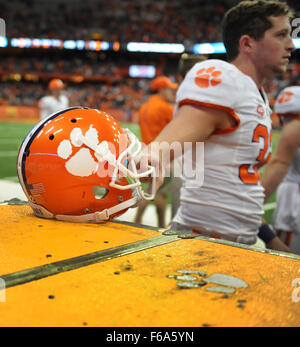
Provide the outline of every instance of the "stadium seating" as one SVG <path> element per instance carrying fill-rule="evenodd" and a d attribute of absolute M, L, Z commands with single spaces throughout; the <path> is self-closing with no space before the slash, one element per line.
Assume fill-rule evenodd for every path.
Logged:
<path fill-rule="evenodd" d="M 157 2 L 128 0 L 124 1 L 112 0 L 108 2 L 104 0 L 67 1 L 63 0 L 45 1 L 27 0 L 20 2 L 1 2 L 0 7 L 1 17 L 5 19 L 7 28 L 6 33 L 8 38 L 19 37 L 95 40 L 117 41 L 122 44 L 132 41 L 182 43 L 188 46 L 196 43 L 221 41 L 220 21 L 225 11 L 238 1 L 230 0 L 218 1 L 218 6 L 210 1 L 187 0 L 161 1 Z M 91 107 L 101 107 L 107 109 L 122 109 L 126 120 L 134 120 L 134 114 L 149 93 L 149 79 L 142 78 L 136 79 L 129 78 L 128 71 L 130 65 L 134 64 L 155 65 L 157 73 L 163 73 L 180 81 L 177 70 L 179 54 L 140 54 L 130 55 L 120 51 L 113 54 L 106 52 L 83 52 L 75 51 L 67 53 L 63 50 L 13 49 L 0 48 L 1 54 L 0 81 L 0 105 L 27 106 L 36 106 L 39 99 L 47 93 L 47 84 L 50 78 L 61 77 L 67 85 L 67 91 L 72 105 L 83 105 Z M 289 69 L 285 76 L 267 84 L 265 88 L 272 103 L 279 90 L 291 83 L 300 84 L 299 64 L 291 62 Z M 300 12 L 300 4 L 294 0 L 288 2 L 296 11 L 296 17 Z"/>

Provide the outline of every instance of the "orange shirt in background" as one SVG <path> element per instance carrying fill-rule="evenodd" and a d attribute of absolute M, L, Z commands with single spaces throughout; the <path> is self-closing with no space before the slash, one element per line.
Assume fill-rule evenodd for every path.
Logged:
<path fill-rule="evenodd" d="M 165 126 L 173 119 L 174 106 L 169 103 L 162 98 L 158 95 L 152 95 L 147 102 L 142 105 L 139 111 L 139 122 L 142 140 L 143 143 L 148 144 L 154 140 Z"/>

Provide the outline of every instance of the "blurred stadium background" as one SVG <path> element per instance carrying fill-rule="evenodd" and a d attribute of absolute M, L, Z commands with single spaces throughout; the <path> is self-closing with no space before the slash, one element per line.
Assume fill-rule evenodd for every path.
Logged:
<path fill-rule="evenodd" d="M 228 0 L 217 1 L 197 0 L 150 1 L 146 0 L 60 0 L 14 0 L 6 1 L 0 0 L 0 16 L 6 23 L 6 37 L 0 37 L 0 165 L 0 201 L 14 197 L 22 197 L 16 171 L 16 159 L 18 149 L 23 139 L 39 118 L 38 100 L 47 93 L 47 84 L 51 78 L 60 78 L 66 83 L 66 90 L 71 106 L 78 105 L 102 109 L 111 114 L 125 126 L 130 127 L 139 137 L 139 128 L 137 122 L 137 112 L 142 102 L 147 99 L 150 92 L 149 86 L 153 77 L 162 74 L 169 76 L 173 81 L 181 82 L 181 77 L 178 71 L 178 63 L 182 53 L 207 54 L 208 58 L 226 59 L 224 48 L 222 44 L 220 24 L 224 11 L 240 1 Z M 300 54 L 296 49 L 285 75 L 272 81 L 266 81 L 265 89 L 269 96 L 271 106 L 281 89 L 290 84 L 300 84 Z M 277 118 L 274 115 L 273 149 L 275 148 L 281 131 Z M 270 223 L 274 207 L 275 195 L 266 204 L 266 219 Z M 287 1 L 299 18 L 300 10 L 300 1 Z M 144 224 L 156 225 L 153 219 L 153 209 L 143 219 Z M 300 48 L 299 39 L 295 37 L 295 45 Z M 169 220 L 170 212 L 168 210 L 166 224 Z M 133 216 L 133 212 L 128 217 L 129 221 Z"/>

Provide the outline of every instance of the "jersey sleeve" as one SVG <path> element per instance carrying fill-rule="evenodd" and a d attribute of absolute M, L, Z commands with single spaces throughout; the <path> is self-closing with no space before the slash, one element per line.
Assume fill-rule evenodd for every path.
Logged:
<path fill-rule="evenodd" d="M 197 64 L 188 72 L 177 93 L 177 103 L 179 107 L 184 104 L 193 104 L 223 109 L 233 112 L 241 96 L 241 92 L 240 83 L 237 77 L 236 69 L 230 64 L 223 61 L 213 60 L 208 60 Z"/>
<path fill-rule="evenodd" d="M 287 115 L 296 117 L 296 118 L 300 116 L 300 87 L 288 87 L 282 90 L 276 99 L 274 106 L 274 112 L 281 115 Z"/>

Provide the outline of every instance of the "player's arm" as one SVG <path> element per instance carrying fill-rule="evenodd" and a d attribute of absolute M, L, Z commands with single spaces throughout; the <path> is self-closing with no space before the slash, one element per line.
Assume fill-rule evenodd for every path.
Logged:
<path fill-rule="evenodd" d="M 258 237 L 265 243 L 266 248 L 281 251 L 287 252 L 291 252 L 291 251 L 288 246 L 285 245 L 275 233 L 263 218 L 262 219 L 262 224 L 260 228 L 259 229 Z"/>
<path fill-rule="evenodd" d="M 295 119 L 284 126 L 277 148 L 270 161 L 267 165 L 263 174 L 262 183 L 265 189 L 265 202 L 272 195 L 286 174 L 288 170 L 290 164 L 294 156 L 296 151 L 300 144 L 300 121 Z"/>
<path fill-rule="evenodd" d="M 157 174 L 161 177 L 159 182 L 161 184 L 164 170 L 161 163 L 165 163 L 175 159 L 174 152 L 170 151 L 170 145 L 175 142 L 181 145 L 182 153 L 184 148 L 184 143 L 187 142 L 194 144 L 198 142 L 204 142 L 216 131 L 234 126 L 236 121 L 224 110 L 211 108 L 207 107 L 187 105 L 183 105 L 179 109 L 174 119 L 166 126 L 152 143 L 145 147 L 139 159 L 144 165 L 150 163 L 156 167 Z"/>
<path fill-rule="evenodd" d="M 179 108 L 176 116 L 160 133 L 154 141 L 160 143 L 165 142 L 171 145 L 174 142 L 179 142 L 183 146 L 185 142 L 195 143 L 200 142 L 204 142 L 217 130 L 231 127 L 235 120 L 224 110 L 216 109 L 202 106 L 184 105 Z"/>

